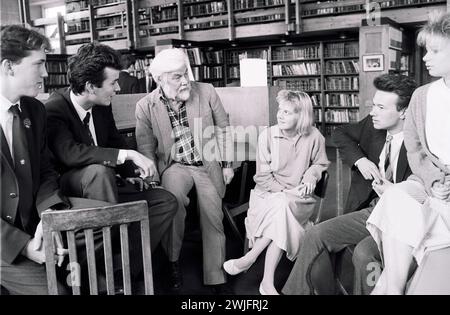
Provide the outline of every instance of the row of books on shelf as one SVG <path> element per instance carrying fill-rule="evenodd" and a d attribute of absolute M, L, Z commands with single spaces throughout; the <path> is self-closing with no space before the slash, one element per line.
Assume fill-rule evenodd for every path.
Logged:
<path fill-rule="evenodd" d="M 91 3 L 91 0 L 73 1 L 68 1 L 66 0 L 66 13 L 70 13 L 79 11 L 87 9 L 89 4 Z"/>
<path fill-rule="evenodd" d="M 47 71 L 50 73 L 54 72 L 67 73 L 68 69 L 68 66 L 66 61 L 53 61 L 47 60 L 47 65 L 46 63 Z"/>
<path fill-rule="evenodd" d="M 285 60 L 308 59 L 315 59 L 319 58 L 319 45 L 311 45 L 313 46 L 299 47 L 282 47 L 279 49 L 273 50 L 272 57 L 273 61 L 281 60 Z"/>
<path fill-rule="evenodd" d="M 188 51 L 187 52 L 190 64 L 193 65 L 215 64 L 219 64 L 223 63 L 223 51 L 203 51 L 202 49 L 198 48 L 190 48 L 186 50 Z"/>
<path fill-rule="evenodd" d="M 359 77 L 327 77 L 325 81 L 325 89 L 328 90 L 358 90 L 359 88 Z"/>
<path fill-rule="evenodd" d="M 198 80 L 211 79 L 219 79 L 223 78 L 223 67 L 221 66 L 200 66 L 198 67 L 193 67 L 192 69 L 194 77 L 198 82 Z"/>
<path fill-rule="evenodd" d="M 227 8 L 226 1 L 224 0 L 217 0 L 217 1 L 201 3 L 192 5 L 185 5 L 184 8 L 184 16 L 186 17 L 203 15 L 219 13 L 225 13 L 227 12 Z"/>
<path fill-rule="evenodd" d="M 94 7 L 97 6 L 101 6 L 114 3 L 118 4 L 119 3 L 123 3 L 126 1 L 122 0 L 91 0 L 91 2 Z"/>
<path fill-rule="evenodd" d="M 268 51 L 266 50 L 249 50 L 247 51 L 230 51 L 227 57 L 227 63 L 230 64 L 235 64 L 239 63 L 240 60 L 248 58 L 256 58 L 268 60 Z"/>
<path fill-rule="evenodd" d="M 88 32 L 90 29 L 89 23 L 89 19 L 83 19 L 79 20 L 69 21 L 66 23 L 67 27 L 67 33 L 69 33 Z"/>
<path fill-rule="evenodd" d="M 358 57 L 359 55 L 359 43 L 357 42 L 343 42 L 339 43 L 329 43 L 325 45 L 324 53 L 324 57 L 328 58 L 332 58 L 337 57 L 335 58 L 346 57 Z"/>
<path fill-rule="evenodd" d="M 317 62 L 301 62 L 303 63 L 289 64 L 280 64 L 272 66 L 273 70 L 273 76 L 280 76 L 303 75 L 320 75 L 320 64 Z"/>
<path fill-rule="evenodd" d="M 233 5 L 234 3 L 234 10 L 240 10 L 251 9 L 262 8 L 270 6 L 280 5 L 284 5 L 284 0 L 234 0 Z"/>
<path fill-rule="evenodd" d="M 280 87 L 284 89 L 292 90 L 305 91 L 318 91 L 321 89 L 320 78 L 302 78 L 297 80 L 293 80 L 277 79 L 273 81 L 273 85 L 276 86 Z"/>
<path fill-rule="evenodd" d="M 219 20 L 206 22 L 190 24 L 185 24 L 184 26 L 184 30 L 189 31 L 189 30 L 206 29 L 222 27 L 227 27 L 228 25 L 228 20 L 224 19 L 225 20 Z"/>
<path fill-rule="evenodd" d="M 349 109 L 341 110 L 334 110 L 329 109 L 325 110 L 324 115 L 325 123 L 351 123 L 358 122 L 359 120 L 359 111 L 357 110 L 347 110 Z M 322 122 L 323 117 L 322 114 L 323 113 L 322 109 L 314 109 L 314 114 L 316 123 L 317 122 Z"/>
<path fill-rule="evenodd" d="M 157 23 L 172 20 L 176 20 L 178 17 L 178 8 L 176 7 L 167 7 L 165 8 L 160 6 L 156 6 L 151 8 L 151 17 L 152 23 Z"/>
<path fill-rule="evenodd" d="M 341 110 L 336 110 L 332 109 L 334 110 L 325 110 L 325 122 L 334 123 L 351 123 L 359 121 L 359 111 L 357 110 L 347 110 L 349 109 Z"/>
<path fill-rule="evenodd" d="M 321 105 L 321 101 L 320 103 L 321 98 L 320 94 L 309 94 L 310 97 L 312 102 L 312 105 L 316 107 L 320 107 Z"/>
<path fill-rule="evenodd" d="M 140 29 L 139 32 L 139 37 L 147 37 L 151 36 L 167 34 L 178 33 L 179 29 L 179 27 L 177 26 L 168 26 L 166 27 L 154 27 L 147 29 Z"/>
<path fill-rule="evenodd" d="M 122 15 L 118 16 L 108 17 L 97 19 L 96 22 L 96 28 L 98 29 L 114 27 L 120 26 L 121 27 L 126 27 L 126 17 L 125 15 Z"/>
<path fill-rule="evenodd" d="M 325 107 L 359 107 L 359 95 L 356 93 L 350 93 L 352 94 L 344 93 L 328 93 L 326 94 L 325 95 Z"/>
<path fill-rule="evenodd" d="M 302 16 L 306 16 L 304 17 L 310 16 L 321 15 L 336 14 L 340 14 L 352 12 L 357 12 L 365 10 L 365 4 L 354 4 L 346 5 L 342 4 L 342 5 L 334 7 L 325 7 L 309 9 L 304 9 L 302 12 Z"/>
<path fill-rule="evenodd" d="M 358 60 L 330 60 L 332 61 L 327 61 L 325 64 L 325 70 L 327 74 L 346 74 L 359 73 L 360 69 Z"/>
<path fill-rule="evenodd" d="M 98 36 L 98 40 L 102 41 L 113 40 L 123 39 L 127 38 L 127 32 L 125 28 L 121 28 L 119 32 L 111 33 Z"/>
<path fill-rule="evenodd" d="M 283 13 L 281 14 L 271 14 L 259 16 L 249 17 L 235 17 L 235 24 L 237 25 L 241 25 L 257 23 L 271 22 L 278 21 L 284 21 L 285 19 L 285 14 Z"/>
<path fill-rule="evenodd" d="M 67 75 L 65 73 L 63 74 L 52 74 L 52 75 L 45 78 L 44 85 L 67 85 L 69 84 Z"/>

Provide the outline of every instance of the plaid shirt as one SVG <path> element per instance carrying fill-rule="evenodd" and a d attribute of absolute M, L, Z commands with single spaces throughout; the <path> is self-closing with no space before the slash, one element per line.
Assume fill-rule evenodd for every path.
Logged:
<path fill-rule="evenodd" d="M 190 130 L 186 110 L 186 105 L 184 101 L 179 108 L 179 112 L 178 114 L 170 107 L 169 102 L 161 93 L 161 99 L 166 106 L 169 116 L 175 138 L 175 155 L 173 158 L 174 161 L 184 164 L 194 164 L 202 162 L 201 156 L 200 155 L 195 147 L 194 139 Z"/>

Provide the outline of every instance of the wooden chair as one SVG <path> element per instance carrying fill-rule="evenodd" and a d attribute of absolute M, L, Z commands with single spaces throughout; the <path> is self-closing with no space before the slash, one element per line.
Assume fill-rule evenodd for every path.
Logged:
<path fill-rule="evenodd" d="M 108 295 L 114 295 L 114 281 L 111 227 L 117 224 L 120 228 L 121 257 L 123 277 L 124 295 L 131 295 L 130 260 L 128 234 L 128 225 L 134 222 L 139 222 L 140 226 L 142 246 L 145 294 L 153 295 L 153 287 L 148 210 L 146 201 L 137 201 L 110 206 L 84 209 L 44 212 L 42 216 L 47 275 L 49 294 L 54 295 L 58 294 L 54 252 L 52 236 L 53 232 L 66 232 L 68 245 L 70 266 L 78 265 L 75 232 L 84 231 L 86 242 L 86 249 L 90 294 L 98 295 L 98 287 L 93 233 L 95 229 L 102 229 L 106 279 L 106 289 Z M 80 295 L 80 286 L 72 285 L 73 295 Z"/>
<path fill-rule="evenodd" d="M 233 233 L 241 242 L 245 242 L 245 236 L 239 231 L 238 227 L 234 218 L 248 210 L 248 202 L 245 202 L 246 188 L 249 175 L 249 161 L 243 161 L 241 167 L 241 176 L 239 182 L 239 194 L 237 200 L 231 202 L 223 201 L 222 206 L 223 213 L 231 228 Z"/>

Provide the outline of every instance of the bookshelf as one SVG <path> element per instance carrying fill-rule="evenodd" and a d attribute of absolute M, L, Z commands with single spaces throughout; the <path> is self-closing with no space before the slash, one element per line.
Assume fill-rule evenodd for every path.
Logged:
<path fill-rule="evenodd" d="M 195 80 L 198 81 L 210 83 L 216 87 L 225 87 L 224 66 L 224 50 L 212 50 L 204 49 L 197 47 L 193 48 L 188 48 L 187 52 L 189 60 L 194 77 Z"/>
<path fill-rule="evenodd" d="M 128 0 L 93 0 L 89 1 L 85 0 L 65 0 L 67 16 L 65 18 L 66 30 L 64 36 L 66 53 L 73 55 L 82 44 L 91 42 L 96 40 L 108 45 L 116 49 L 125 49 L 132 48 L 132 41 L 133 35 L 132 30 L 128 26 L 132 18 L 132 3 Z"/>
<path fill-rule="evenodd" d="M 269 45 L 264 47 L 259 47 L 240 49 L 229 49 L 225 51 L 226 59 L 226 65 L 225 63 L 226 71 L 226 86 L 240 86 L 240 60 L 247 58 L 253 58 L 264 59 L 269 61 Z"/>
<path fill-rule="evenodd" d="M 136 60 L 134 65 L 130 72 L 131 75 L 139 79 L 144 78 L 145 76 L 145 69 L 150 65 L 153 60 L 153 55 L 149 54 L 145 54 L 147 55 L 136 55 Z"/>
<path fill-rule="evenodd" d="M 67 60 L 68 56 L 66 55 L 60 55 L 49 54 L 47 57 L 47 64 L 46 64 L 48 75 L 44 80 L 44 93 L 51 93 L 56 90 L 62 88 L 69 86 L 67 75 L 68 68 L 67 64 Z"/>
<path fill-rule="evenodd" d="M 326 135 L 330 135 L 335 128 L 341 124 L 346 123 L 351 123 L 359 121 L 359 109 L 360 105 L 359 96 L 359 75 L 360 71 L 359 58 L 359 45 L 358 41 L 345 41 L 341 42 L 336 42 L 324 43 L 324 49 L 323 60 L 325 69 L 324 78 L 323 101 L 325 132 Z"/>
<path fill-rule="evenodd" d="M 359 117 L 359 46 L 357 40 L 351 41 L 328 42 L 276 47 L 272 47 L 271 64 L 273 85 L 286 89 L 297 90 L 307 92 L 312 99 L 316 124 L 324 135 L 329 135 L 340 124 L 358 121 Z"/>

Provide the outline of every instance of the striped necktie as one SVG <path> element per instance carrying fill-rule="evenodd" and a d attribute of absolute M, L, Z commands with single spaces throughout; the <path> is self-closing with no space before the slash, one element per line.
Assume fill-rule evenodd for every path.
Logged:
<path fill-rule="evenodd" d="M 385 148 L 385 153 L 386 151 L 385 158 L 384 167 L 385 173 L 385 179 L 391 182 L 393 181 L 393 172 L 390 161 L 391 155 L 391 142 L 393 138 L 392 136 L 388 134 L 386 139 Z"/>
<path fill-rule="evenodd" d="M 90 118 L 91 116 L 90 112 L 87 112 L 85 118 L 83 119 L 83 123 L 86 130 L 89 136 L 90 140 L 90 145 L 95 146 L 95 143 L 91 132 L 89 126 Z"/>

